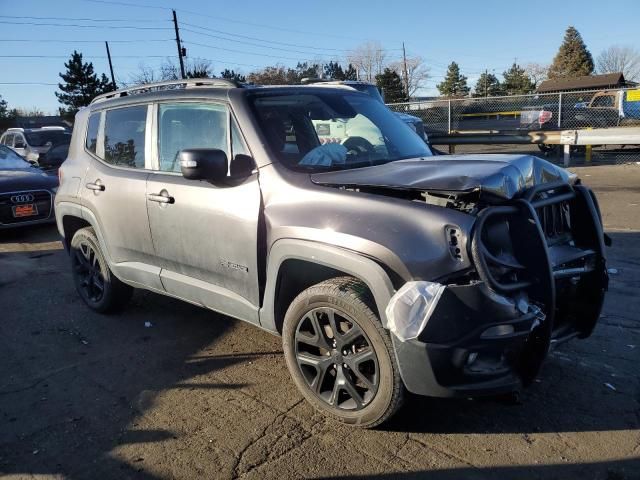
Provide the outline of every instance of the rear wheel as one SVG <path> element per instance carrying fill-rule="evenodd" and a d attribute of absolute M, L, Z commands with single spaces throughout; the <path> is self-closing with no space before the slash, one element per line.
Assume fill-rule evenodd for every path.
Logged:
<path fill-rule="evenodd" d="M 372 308 L 373 304 L 367 289 L 362 283 L 351 277 L 341 277 L 328 280 L 313 286 L 302 292 L 291 304 L 286 314 L 283 327 L 283 343 L 287 365 L 294 381 L 305 397 L 314 407 L 323 413 L 343 423 L 364 427 L 373 427 L 387 420 L 401 405 L 404 389 L 399 373 L 388 332 L 384 329 Z"/>
<path fill-rule="evenodd" d="M 85 303 L 94 310 L 101 313 L 107 313 L 119 310 L 131 299 L 133 288 L 125 284 L 115 277 L 109 268 L 102 252 L 97 238 L 93 229 L 88 227 L 79 230 L 75 233 L 71 242 L 70 254 L 73 278 L 77 291 Z"/>

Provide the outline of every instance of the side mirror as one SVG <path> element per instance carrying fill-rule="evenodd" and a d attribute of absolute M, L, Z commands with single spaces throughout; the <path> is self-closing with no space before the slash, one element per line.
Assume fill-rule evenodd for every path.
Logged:
<path fill-rule="evenodd" d="M 179 160 L 183 177 L 187 179 L 194 180 L 221 181 L 227 177 L 228 167 L 228 160 L 225 152 L 218 149 L 212 149 L 199 148 L 195 149 L 186 149 L 179 152 Z"/>
<path fill-rule="evenodd" d="M 27 147 L 26 146 L 24 142 L 20 141 L 21 142 L 15 142 L 14 147 L 14 148 L 18 148 L 22 149 Z"/>

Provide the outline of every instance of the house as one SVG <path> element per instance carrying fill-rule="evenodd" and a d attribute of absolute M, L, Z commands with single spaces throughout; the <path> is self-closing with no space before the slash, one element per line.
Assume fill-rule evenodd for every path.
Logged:
<path fill-rule="evenodd" d="M 622 88 L 636 85 L 635 82 L 627 82 L 622 72 L 614 73 L 566 78 L 551 79 L 541 82 L 537 89 L 537 93 L 548 93 L 574 91 L 614 89 Z"/>

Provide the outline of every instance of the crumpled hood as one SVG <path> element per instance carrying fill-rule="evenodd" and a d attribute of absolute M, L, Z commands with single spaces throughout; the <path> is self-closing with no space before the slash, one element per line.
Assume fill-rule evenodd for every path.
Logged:
<path fill-rule="evenodd" d="M 327 186 L 376 187 L 441 192 L 467 192 L 478 191 L 510 200 L 519 192 L 532 186 L 560 180 L 572 184 L 577 177 L 565 170 L 543 159 L 528 155 L 484 154 L 482 155 L 453 155 L 437 156 L 420 159 L 401 160 L 377 166 L 323 173 L 312 174 L 311 179 L 314 183 Z"/>

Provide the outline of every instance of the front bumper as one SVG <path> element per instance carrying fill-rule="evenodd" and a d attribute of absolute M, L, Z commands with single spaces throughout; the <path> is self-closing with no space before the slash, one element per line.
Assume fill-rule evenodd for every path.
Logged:
<path fill-rule="evenodd" d="M 405 385 L 411 393 L 440 397 L 463 397 L 500 394 L 517 390 L 533 380 L 552 345 L 576 336 L 585 337 L 590 335 L 600 314 L 608 280 L 605 267 L 604 238 L 599 211 L 594 195 L 583 186 L 571 187 L 565 184 L 551 186 L 546 189 L 535 188 L 511 206 L 489 207 L 480 213 L 472 237 L 472 255 L 478 278 L 463 285 L 448 284 L 418 338 L 403 340 L 392 334 L 397 361 Z M 493 237 L 485 234 L 502 221 L 509 225 L 502 231 L 512 238 L 513 250 L 505 257 L 503 237 L 499 255 L 489 244 Z"/>
<path fill-rule="evenodd" d="M 528 339 L 533 329 L 546 320 L 541 311 L 523 299 L 518 302 L 492 292 L 482 281 L 470 285 L 450 286 L 446 288 L 425 329 L 418 338 L 402 342 L 396 335 L 392 337 L 401 374 L 407 389 L 413 393 L 430 396 L 447 397 L 497 394 L 517 390 L 523 382 L 517 372 Z"/>

